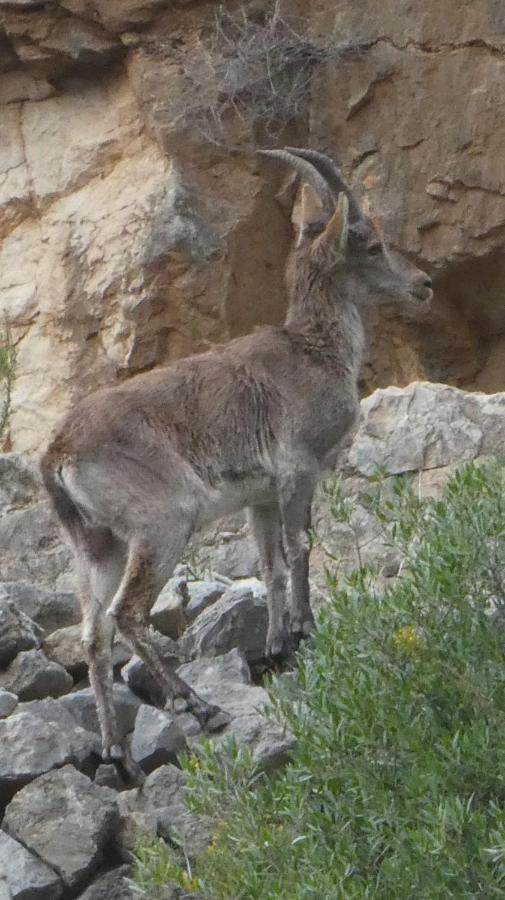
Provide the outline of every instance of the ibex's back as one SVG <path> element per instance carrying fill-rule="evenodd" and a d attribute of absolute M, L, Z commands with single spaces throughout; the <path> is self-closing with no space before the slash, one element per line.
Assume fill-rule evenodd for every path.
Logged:
<path fill-rule="evenodd" d="M 262 560 L 270 613 L 267 653 L 277 655 L 285 651 L 289 636 L 307 635 L 313 622 L 308 593 L 308 530 L 314 485 L 352 425 L 358 413 L 357 381 L 363 348 L 362 307 L 380 302 L 418 305 L 431 297 L 430 279 L 397 254 L 391 254 L 330 160 L 312 151 L 270 151 L 304 175 L 300 230 L 289 268 L 289 304 L 285 327 L 265 329 L 206 353 L 91 395 L 72 411 L 43 459 L 44 480 L 70 536 L 80 573 L 85 642 L 88 648 L 91 678 L 96 692 L 105 754 L 124 759 L 131 773 L 134 769 L 118 736 L 112 705 L 110 653 L 111 615 L 135 651 L 145 658 L 165 695 L 182 697 L 203 723 L 219 728 L 225 721 L 220 711 L 201 700 L 164 665 L 149 640 L 145 626 L 152 603 L 177 562 L 192 532 L 219 515 L 248 505 Z M 283 542 L 288 553 L 292 590 L 289 623 L 285 611 L 285 572 Z"/>

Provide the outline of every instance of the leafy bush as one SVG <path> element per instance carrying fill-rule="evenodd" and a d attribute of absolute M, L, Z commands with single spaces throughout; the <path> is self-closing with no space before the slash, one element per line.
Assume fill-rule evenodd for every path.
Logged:
<path fill-rule="evenodd" d="M 226 753 L 207 746 L 200 758 L 187 761 L 193 807 L 213 817 L 214 841 L 197 860 L 193 883 L 210 900 L 341 900 L 376 900 L 492 898 L 505 897 L 505 686 L 503 608 L 505 601 L 505 466 L 497 462 L 484 466 L 466 465 L 452 477 L 443 500 L 420 500 L 405 477 L 373 485 L 366 501 L 406 556 L 401 575 L 380 598 L 374 587 L 374 573 L 362 567 L 340 586 L 329 572 L 332 599 L 323 610 L 313 639 L 300 651 L 296 673 L 276 679 L 271 686 L 272 714 L 286 719 L 299 741 L 286 769 L 271 777 L 255 772 L 249 753 L 232 748 Z"/>
<path fill-rule="evenodd" d="M 0 441 L 5 431 L 9 421 L 10 413 L 12 389 L 14 383 L 16 359 L 16 351 L 11 336 L 9 327 L 6 322 L 2 333 L 0 331 Z"/>

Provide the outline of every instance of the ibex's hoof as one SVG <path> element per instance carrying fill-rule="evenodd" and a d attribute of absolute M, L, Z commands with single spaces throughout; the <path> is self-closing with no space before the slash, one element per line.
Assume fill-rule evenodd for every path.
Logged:
<path fill-rule="evenodd" d="M 288 657 L 291 649 L 288 632 L 284 630 L 282 632 L 270 635 L 267 637 L 266 650 L 266 656 L 275 662 L 280 662 Z"/>
<path fill-rule="evenodd" d="M 145 780 L 145 775 L 142 769 L 132 758 L 128 750 L 118 743 L 103 748 L 102 757 L 106 762 L 113 762 L 122 779 L 126 783 L 133 786 L 142 786 Z"/>
<path fill-rule="evenodd" d="M 290 632 L 294 641 L 298 644 L 303 640 L 309 637 L 315 627 L 315 622 L 312 615 L 303 619 L 297 618 L 293 618 L 290 623 Z"/>

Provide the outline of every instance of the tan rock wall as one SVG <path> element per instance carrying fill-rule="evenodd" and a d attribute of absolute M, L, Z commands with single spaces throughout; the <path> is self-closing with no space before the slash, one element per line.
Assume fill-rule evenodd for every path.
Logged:
<path fill-rule="evenodd" d="M 42 4 L 24 0 L 0 2 L 0 314 L 8 316 L 19 351 L 9 441 L 13 449 L 32 451 L 41 447 L 65 409 L 90 389 L 175 358 L 283 316 L 282 272 L 290 237 L 289 210 L 292 192 L 281 191 L 281 175 L 249 154 L 227 153 L 188 131 L 168 114 L 166 97 L 181 89 L 180 52 L 199 59 L 214 3 L 174 3 L 152 0 L 68 0 Z M 437 298 L 432 318 L 422 323 L 380 322 L 364 375 L 364 388 L 426 377 L 493 391 L 505 385 L 505 305 L 504 301 L 505 173 L 502 148 L 505 143 L 505 10 L 498 0 L 419 2 L 388 0 L 285 2 L 287 12 L 301 13 L 316 41 L 333 29 L 342 41 L 368 43 L 359 56 L 324 66 L 315 74 L 309 116 L 288 136 L 292 141 L 307 132 L 311 144 L 334 153 L 383 221 L 388 238 L 434 275 Z M 239 134 L 245 148 L 253 135 Z"/>

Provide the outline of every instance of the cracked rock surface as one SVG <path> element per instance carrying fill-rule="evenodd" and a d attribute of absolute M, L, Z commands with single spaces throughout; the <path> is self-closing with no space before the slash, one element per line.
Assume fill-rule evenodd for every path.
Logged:
<path fill-rule="evenodd" d="M 8 315 L 18 351 L 18 376 L 13 389 L 9 447 L 21 451 L 39 450 L 63 412 L 83 393 L 249 330 L 256 324 L 280 321 L 284 307 L 283 273 L 291 232 L 283 175 L 246 154 L 231 154 L 186 129 L 183 117 L 170 116 L 167 101 L 181 94 L 180 65 L 198 67 L 215 11 L 214 5 L 170 0 L 15 0 L 0 3 L 0 313 Z M 398 0 L 315 1 L 308 6 L 287 2 L 286 14 L 299 15 L 316 44 L 335 33 L 344 44 L 362 48 L 317 70 L 305 123 L 308 145 L 333 152 L 374 213 L 382 219 L 387 236 L 435 278 L 435 302 L 431 319 L 411 323 L 383 314 L 364 373 L 365 388 L 426 378 L 489 391 L 505 387 L 505 316 L 501 293 L 504 278 L 505 202 L 502 155 L 505 132 L 503 69 L 505 30 L 502 5 L 494 0 L 476 0 L 461 7 L 459 0 L 403 4 L 398 16 Z M 233 578 L 254 573 L 246 544 L 238 555 L 223 540 L 219 565 Z M 244 125 L 244 149 L 252 138 Z"/>

